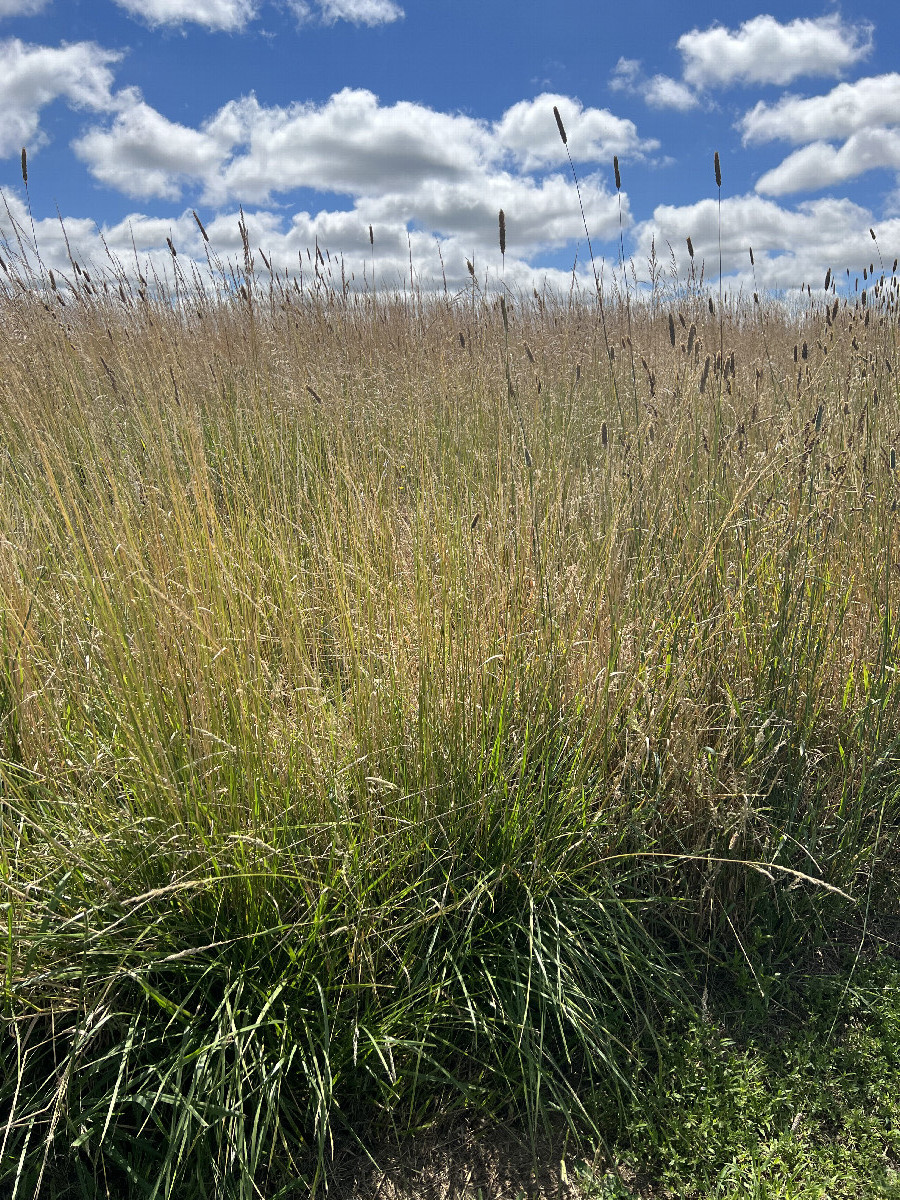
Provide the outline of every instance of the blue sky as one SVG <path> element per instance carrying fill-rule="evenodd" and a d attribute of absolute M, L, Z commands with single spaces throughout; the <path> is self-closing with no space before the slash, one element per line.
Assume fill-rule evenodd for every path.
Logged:
<path fill-rule="evenodd" d="M 42 254 L 49 265 L 67 263 L 56 209 L 79 256 L 96 263 L 106 255 L 99 235 L 119 258 L 166 262 L 168 236 L 182 255 L 204 261 L 204 245 L 191 211 L 196 208 L 222 258 L 239 255 L 238 208 L 242 204 L 251 238 L 280 269 L 294 270 L 315 243 L 344 258 L 348 274 L 396 283 L 413 269 L 426 287 L 445 274 L 452 287 L 467 282 L 467 257 L 483 278 L 564 284 L 586 261 L 580 210 L 552 109 L 557 104 L 565 122 L 595 249 L 616 263 L 621 215 L 626 251 L 643 277 L 653 238 L 664 270 L 687 268 L 686 236 L 712 277 L 718 264 L 714 151 L 721 153 L 724 267 L 748 285 L 748 247 L 753 245 L 759 288 L 786 289 L 821 281 L 826 269 L 859 271 L 876 255 L 869 228 L 888 267 L 900 248 L 900 5 L 890 0 L 841 5 L 807 2 L 729 5 L 648 0 L 508 4 L 478 0 L 0 0 L 0 182 L 11 216 L 26 223 L 19 153 L 28 147 L 30 197 Z M 497 211 L 507 214 L 507 255 L 502 265 L 497 244 Z M 616 195 L 612 157 L 619 156 L 623 191 Z"/>

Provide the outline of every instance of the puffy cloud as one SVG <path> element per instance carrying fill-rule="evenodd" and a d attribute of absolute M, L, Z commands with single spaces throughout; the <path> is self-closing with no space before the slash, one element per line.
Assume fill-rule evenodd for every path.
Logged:
<path fill-rule="evenodd" d="M 562 246 L 584 234 L 577 193 L 570 178 L 556 174 L 540 181 L 499 171 L 463 181 L 431 181 L 412 192 L 389 193 L 376 198 L 361 197 L 356 206 L 363 219 L 402 225 L 407 214 L 412 214 L 416 225 L 434 233 L 465 239 L 467 246 L 477 244 L 487 251 L 496 246 L 498 209 L 503 208 L 506 215 L 507 244 L 511 252 L 531 256 L 540 250 Z M 589 227 L 598 241 L 618 235 L 618 203 L 596 176 L 582 179 L 581 194 Z M 628 219 L 627 196 L 623 198 L 623 216 Z"/>
<path fill-rule="evenodd" d="M 610 89 L 640 95 L 649 106 L 657 108 L 671 108 L 680 111 L 687 111 L 697 106 L 699 101 L 693 90 L 682 82 L 662 74 L 657 74 L 650 78 L 646 77 L 640 60 L 620 57 L 612 73 L 610 80 Z"/>
<path fill-rule="evenodd" d="M 256 14 L 257 6 L 254 0 L 116 0 L 117 4 L 132 15 L 141 18 L 151 25 L 170 24 L 180 24 L 188 21 L 203 25 L 212 30 L 234 31 L 242 29 Z"/>
<path fill-rule="evenodd" d="M 791 154 L 778 166 L 764 174 L 757 182 L 756 189 L 763 194 L 776 195 L 821 189 L 857 176 L 869 170 L 881 168 L 900 169 L 900 128 L 873 128 L 854 133 L 839 149 L 824 141 L 816 142 Z"/>
<path fill-rule="evenodd" d="M 609 162 L 613 155 L 638 154 L 659 148 L 656 141 L 639 139 L 635 125 L 629 120 L 617 117 L 606 109 L 584 108 L 577 100 L 561 95 L 545 93 L 532 100 L 518 102 L 505 112 L 494 129 L 500 143 L 513 154 L 526 170 L 567 163 L 568 158 L 553 115 L 553 107 L 557 107 L 563 120 L 573 158 L 583 162 Z"/>
<path fill-rule="evenodd" d="M 838 85 L 825 95 L 806 98 L 787 96 L 771 106 L 760 102 L 741 119 L 740 126 L 746 143 L 785 140 L 800 144 L 825 139 L 844 139 L 870 127 L 900 123 L 900 73 L 892 73 Z"/>
<path fill-rule="evenodd" d="M 453 290 L 471 287 L 466 261 L 474 261 L 479 286 L 495 287 L 501 277 L 510 288 L 547 285 L 560 291 L 572 285 L 572 271 L 534 267 L 509 244 L 504 265 L 496 243 L 496 212 L 491 211 L 491 235 L 437 237 L 420 229 L 408 230 L 403 216 L 383 220 L 358 208 L 348 212 L 295 213 L 290 219 L 267 210 L 245 211 L 243 220 L 259 274 L 268 274 L 257 249 L 261 249 L 279 274 L 287 269 L 306 286 L 316 282 L 315 245 L 322 248 L 324 260 L 317 272 L 324 282 L 340 286 L 343 280 L 359 288 L 372 281 L 373 261 L 379 287 L 402 288 L 409 283 L 411 254 L 415 282 L 428 291 L 444 284 Z M 56 218 L 36 221 L 36 238 L 44 265 L 55 270 L 59 283 L 72 276 L 68 251 L 94 275 L 114 267 L 134 277 L 139 272 L 172 285 L 174 264 L 165 240 L 170 237 L 178 252 L 177 264 L 186 272 L 195 263 L 207 281 L 222 280 L 221 268 L 244 263 L 238 211 L 223 212 L 204 221 L 211 243 L 205 244 L 190 209 L 168 220 L 132 213 L 119 222 L 98 228 L 91 220 L 64 217 L 65 234 Z M 0 237 L 8 242 L 5 257 L 17 260 L 17 241 L 9 222 L 10 214 L 23 234 L 22 246 L 30 245 L 31 229 L 27 208 L 15 194 L 8 195 L 8 210 L 0 210 Z M 369 242 L 367 216 L 374 218 L 374 254 Z M 593 286 L 585 271 L 575 281 L 588 288 Z"/>
<path fill-rule="evenodd" d="M 803 146 L 761 177 L 756 185 L 759 192 L 776 195 L 828 187 L 877 168 L 900 169 L 900 73 L 890 73 L 882 76 L 863 78 L 851 84 L 840 84 L 825 95 L 806 98 L 786 96 L 772 106 L 760 102 L 742 118 L 740 125 L 745 143 L 784 140 Z M 844 143 L 838 148 L 825 139 L 841 139 Z"/>
<path fill-rule="evenodd" d="M 837 16 L 827 16 L 815 19 L 799 18 L 784 24 L 769 15 L 762 15 L 745 22 L 735 31 L 719 26 L 688 32 L 678 39 L 677 46 L 684 60 L 683 75 L 685 82 L 696 87 L 728 86 L 739 83 L 785 85 L 803 75 L 837 75 L 866 56 L 872 46 L 872 27 L 866 24 L 847 25 Z"/>
<path fill-rule="evenodd" d="M 671 108 L 680 111 L 687 111 L 697 106 L 699 102 L 695 94 L 688 86 L 681 82 L 664 75 L 655 75 L 647 83 L 644 90 L 644 94 L 646 101 L 650 106 L 658 108 Z"/>
<path fill-rule="evenodd" d="M 28 16 L 33 15 L 41 11 L 46 7 L 49 0 L 0 0 L 0 18 L 16 16 Z"/>
<path fill-rule="evenodd" d="M 489 127 L 468 117 L 440 112 L 406 101 L 382 107 L 374 94 L 366 90 L 345 88 L 320 106 L 263 107 L 252 97 L 226 104 L 205 128 L 208 134 L 226 126 L 239 132 L 240 151 L 220 168 L 217 177 L 204 179 L 210 199 L 220 203 L 232 195 L 253 202 L 264 202 L 272 192 L 304 187 L 345 194 L 376 194 L 395 189 L 400 180 L 406 189 L 425 179 L 454 179 L 483 169 L 495 150 Z"/>
<path fill-rule="evenodd" d="M 391 195 L 413 198 L 443 186 L 445 195 L 492 195 L 495 180 L 516 178 L 506 172 L 510 159 L 528 171 L 567 161 L 552 112 L 555 103 L 560 107 L 574 153 L 579 160 L 609 162 L 613 154 L 640 153 L 656 147 L 656 142 L 640 142 L 634 125 L 603 110 L 585 109 L 569 97 L 548 95 L 512 106 L 494 126 L 461 114 L 443 113 L 407 101 L 383 107 L 371 91 L 346 88 L 321 105 L 263 106 L 252 96 L 229 102 L 197 130 L 173 123 L 138 99 L 120 112 L 110 127 L 91 129 L 74 146 L 97 178 L 132 195 L 178 196 L 186 182 L 202 188 L 205 201 L 219 206 L 238 199 L 244 203 L 266 203 L 272 194 L 302 188 L 369 198 Z"/>
<path fill-rule="evenodd" d="M 39 131 L 39 115 L 42 108 L 59 98 L 64 98 L 73 106 L 108 112 L 118 104 L 111 91 L 113 80 L 110 64 L 119 61 L 121 55 L 88 42 L 73 43 L 56 48 L 26 44 L 14 37 L 0 42 L 0 109 L 5 114 L 0 130 L 0 157 L 16 153 L 25 145 L 33 149 L 43 141 Z"/>
<path fill-rule="evenodd" d="M 178 198 L 184 181 L 216 170 L 231 144 L 227 129 L 218 131 L 214 126 L 203 132 L 172 122 L 132 93 L 129 104 L 117 115 L 110 129 L 94 128 L 73 143 L 76 154 L 91 165 L 92 174 L 102 182 L 128 195 Z"/>
<path fill-rule="evenodd" d="M 879 245 L 886 260 L 900 255 L 900 219 L 877 222 L 869 210 L 846 199 L 822 198 L 788 209 L 760 196 L 750 195 L 725 199 L 721 208 L 723 273 L 736 275 L 736 283 L 752 290 L 754 281 L 750 271 L 749 248 L 753 249 L 756 269 L 755 286 L 761 289 L 795 289 L 804 280 L 812 282 L 823 277 L 826 270 L 860 269 L 871 261 L 873 249 L 869 228 L 877 225 Z M 712 198 L 687 206 L 657 206 L 651 219 L 636 226 L 637 261 L 649 256 L 651 244 L 671 246 L 682 272 L 687 273 L 689 262 L 685 238 L 691 236 L 697 263 L 704 262 L 707 279 L 718 274 L 718 206 Z"/>

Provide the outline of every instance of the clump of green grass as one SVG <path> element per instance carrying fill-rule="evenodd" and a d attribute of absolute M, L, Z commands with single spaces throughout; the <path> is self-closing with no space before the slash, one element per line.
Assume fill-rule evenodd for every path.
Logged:
<path fill-rule="evenodd" d="M 896 909 L 898 808 L 897 631 L 895 284 L 882 281 L 866 305 L 812 304 L 800 317 L 733 304 L 712 315 L 698 289 L 672 294 L 668 309 L 607 306 L 600 329 L 591 303 L 536 297 L 410 299 L 259 281 L 247 263 L 204 285 L 176 276 L 176 294 L 79 268 L 53 285 L 3 283 L 0 308 L 9 350 L 0 369 L 0 821 L 6 932 L 0 1178 L 13 1195 L 273 1196 L 323 1187 L 336 1145 L 373 1153 L 456 1112 L 512 1121 L 527 1134 L 596 1142 L 629 1128 L 674 1014 L 695 1012 L 711 982 L 775 1001 L 845 921 L 861 940 Z M 615 352 L 627 326 L 639 372 Z"/>

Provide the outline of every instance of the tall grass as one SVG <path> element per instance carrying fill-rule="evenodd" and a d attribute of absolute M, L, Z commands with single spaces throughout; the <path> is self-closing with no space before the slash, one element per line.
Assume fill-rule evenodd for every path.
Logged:
<path fill-rule="evenodd" d="M 654 1062 L 657 1030 L 709 988 L 747 980 L 765 999 L 825 941 L 896 911 L 898 806 L 896 279 L 883 279 L 852 307 L 831 293 L 799 314 L 732 301 L 712 317 L 700 289 L 673 290 L 667 311 L 607 306 L 555 297 L 425 296 L 356 295 L 319 277 L 305 290 L 255 275 L 249 249 L 243 269 L 210 259 L 220 284 L 176 274 L 177 294 L 82 267 L 48 286 L 11 268 L 0 285 L 0 758 L 4 954 L 1 1181 L 11 1195 L 274 1196 L 320 1189 L 341 1146 L 371 1154 L 456 1112 L 512 1122 L 531 1137 L 604 1138 Z M 628 381 L 619 346 L 627 324 L 645 372 Z M 617 386 L 636 389 L 632 413 L 616 404 Z"/>

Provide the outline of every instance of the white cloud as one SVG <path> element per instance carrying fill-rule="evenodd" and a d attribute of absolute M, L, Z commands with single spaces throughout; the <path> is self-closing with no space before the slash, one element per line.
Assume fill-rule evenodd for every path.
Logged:
<path fill-rule="evenodd" d="M 722 204 L 723 273 L 736 276 L 735 283 L 753 291 L 748 249 L 753 248 L 756 268 L 756 286 L 761 289 L 794 289 L 804 281 L 813 282 L 822 278 L 826 270 L 843 271 L 846 266 L 856 271 L 871 261 L 873 249 L 869 227 L 877 226 L 879 245 L 886 261 L 900 255 L 900 219 L 877 221 L 869 210 L 846 199 L 819 198 L 790 210 L 760 196 L 750 195 L 725 199 Z M 687 206 L 657 206 L 651 219 L 641 223 L 635 229 L 638 262 L 649 255 L 651 240 L 655 237 L 657 252 L 666 244 L 671 246 L 683 274 L 689 267 L 686 238 L 691 236 L 697 267 L 703 262 L 709 279 L 718 273 L 718 206 L 712 198 Z"/>
<path fill-rule="evenodd" d="M 304 286 L 315 283 L 314 247 L 319 244 L 325 257 L 319 273 L 340 287 L 342 266 L 345 279 L 359 288 L 372 279 L 373 255 L 369 241 L 367 216 L 374 220 L 374 262 L 379 286 L 402 288 L 409 280 L 411 253 L 416 283 L 428 290 L 442 286 L 443 278 L 454 291 L 472 286 L 465 261 L 474 261 L 479 284 L 495 286 L 501 277 L 512 289 L 544 285 L 567 291 L 572 281 L 572 271 L 533 267 L 510 243 L 504 265 L 496 244 L 496 212 L 492 212 L 490 245 L 484 236 L 452 235 L 439 239 L 422 230 L 408 230 L 404 219 L 383 220 L 355 209 L 350 212 L 297 213 L 287 221 L 283 215 L 264 210 L 245 211 L 243 218 L 258 271 L 268 274 L 256 248 L 261 248 L 278 273 L 287 269 L 297 278 L 302 273 Z M 138 272 L 172 282 L 173 261 L 165 240 L 170 237 L 178 252 L 177 264 L 185 271 L 195 262 L 205 275 L 208 250 L 219 263 L 243 265 L 243 246 L 238 226 L 239 213 L 233 210 L 203 219 L 211 243 L 205 245 L 190 209 L 168 220 L 133 213 L 116 223 L 99 228 L 90 220 L 66 217 L 63 224 L 75 259 L 97 276 L 117 262 L 133 278 Z M 56 272 L 58 284 L 65 295 L 65 279 L 72 276 L 68 250 L 59 221 L 50 218 L 36 221 L 36 236 L 43 263 Z M 30 243 L 30 217 L 21 199 L 13 194 L 7 196 L 9 211 L 24 234 L 23 245 Z M 13 249 L 4 255 L 16 259 L 16 242 L 5 210 L 0 209 L 0 235 Z M 593 286 L 584 270 L 577 278 L 587 288 Z"/>
<path fill-rule="evenodd" d="M 640 95 L 649 106 L 657 108 L 671 108 L 680 111 L 687 111 L 697 106 L 699 101 L 694 91 L 682 82 L 662 74 L 647 78 L 643 70 L 641 60 L 620 57 L 611 75 L 610 82 L 611 90 Z"/>
<path fill-rule="evenodd" d="M 740 125 L 745 143 L 784 140 L 803 146 L 761 177 L 756 185 L 759 192 L 774 195 L 826 188 L 877 168 L 900 169 L 900 73 L 890 73 L 882 76 L 862 78 L 851 84 L 840 84 L 824 95 L 806 98 L 786 96 L 772 106 L 760 102 L 742 118 Z M 843 145 L 833 146 L 827 139 L 842 140 Z"/>
<path fill-rule="evenodd" d="M 843 139 L 870 127 L 900 123 L 900 73 L 892 73 L 838 85 L 825 95 L 806 98 L 787 96 L 772 105 L 760 102 L 741 119 L 740 127 L 746 143 L 785 140 L 798 144 L 827 139 Z"/>
<path fill-rule="evenodd" d="M 49 0 L 0 0 L 0 19 L 15 16 L 30 16 L 38 13 L 46 7 Z"/>
<path fill-rule="evenodd" d="M 664 75 L 655 75 L 647 83 L 644 90 L 645 100 L 650 107 L 675 109 L 679 111 L 687 111 L 697 106 L 699 102 L 695 94 L 686 84 Z"/>
<path fill-rule="evenodd" d="M 242 29 L 256 14 L 257 6 L 254 0 L 116 0 L 117 4 L 134 16 L 141 18 L 151 25 L 170 24 L 180 24 L 188 21 L 203 25 L 212 30 L 234 31 Z"/>
<path fill-rule="evenodd" d="M 745 22 L 735 31 L 719 26 L 688 32 L 678 39 L 677 46 L 684 60 L 683 77 L 686 83 L 696 87 L 728 86 L 739 83 L 785 85 L 803 75 L 835 76 L 869 54 L 872 43 L 872 29 L 868 24 L 847 25 L 837 15 L 813 19 L 798 18 L 783 25 L 770 15 L 761 15 Z"/>
<path fill-rule="evenodd" d="M 576 100 L 563 95 L 544 93 L 534 99 L 517 103 L 505 112 L 495 128 L 501 144 L 511 152 L 527 171 L 542 167 L 568 163 L 568 158 L 553 115 L 554 105 L 558 108 L 566 130 L 569 148 L 575 161 L 610 163 L 613 155 L 637 154 L 658 149 L 658 142 L 649 140 L 642 141 L 633 122 L 616 116 L 605 109 L 585 108 Z"/>
<path fill-rule="evenodd" d="M 643 73 L 641 60 L 628 58 L 621 56 L 618 60 L 610 78 L 610 88 L 615 91 L 633 91 L 643 77 Z"/>
<path fill-rule="evenodd" d="M 404 16 L 403 9 L 391 0 L 320 0 L 322 18 L 327 24 L 340 20 L 371 26 L 393 22 Z"/>
<path fill-rule="evenodd" d="M 303 188 L 350 197 L 349 211 L 297 215 L 290 234 L 283 231 L 280 218 L 257 211 L 254 219 L 270 241 L 265 248 L 290 254 L 313 239 L 356 257 L 354 270 L 368 263 L 368 225 L 377 230 L 379 270 L 408 270 L 408 235 L 430 264 L 439 241 L 450 277 L 472 255 L 500 270 L 496 215 L 501 207 L 506 213 L 509 280 L 534 276 L 528 261 L 544 251 L 560 248 L 584 236 L 578 197 L 567 169 L 544 173 L 565 155 L 553 114 L 554 102 L 561 109 L 578 159 L 604 161 L 602 173 L 582 172 L 581 193 L 589 228 L 598 241 L 618 236 L 620 199 L 610 190 L 612 153 L 639 153 L 657 144 L 640 142 L 634 125 L 603 110 L 587 109 L 568 97 L 547 95 L 514 106 L 494 124 L 461 114 L 439 112 L 410 102 L 382 105 L 372 92 L 347 88 L 320 105 L 263 106 L 254 95 L 229 102 L 197 129 L 171 122 L 134 93 L 126 95 L 110 125 L 90 129 L 73 145 L 97 179 L 130 195 L 177 199 L 188 188 L 200 198 L 195 203 L 221 209 L 238 204 L 266 206 L 273 195 Z M 620 196 L 626 228 L 632 222 L 627 191 Z M 240 246 L 234 226 L 224 243 L 236 253 Z M 446 256 L 455 257 L 456 267 L 447 267 Z"/>
<path fill-rule="evenodd" d="M 103 183 L 131 196 L 177 198 L 185 181 L 216 171 L 234 140 L 227 130 L 208 129 L 202 132 L 171 122 L 132 93 L 130 101 L 116 117 L 110 129 L 94 128 L 72 144 L 76 154 L 90 164 L 92 173 Z"/>
<path fill-rule="evenodd" d="M 417 202 L 440 205 L 453 193 L 460 213 L 507 181 L 518 179 L 523 186 L 537 187 L 527 172 L 567 162 L 552 110 L 556 103 L 565 120 L 573 152 L 579 160 L 610 162 L 613 154 L 639 154 L 657 145 L 639 140 L 635 126 L 603 110 L 587 109 L 568 97 L 547 95 L 512 106 L 495 125 L 460 114 L 443 113 L 407 101 L 384 107 L 370 91 L 346 88 L 321 105 L 264 106 L 253 96 L 229 102 L 197 130 L 175 124 L 134 96 L 109 127 L 91 129 L 75 143 L 75 150 L 98 179 L 131 195 L 178 196 L 186 185 L 202 189 L 204 202 L 219 206 L 232 202 L 265 204 L 275 194 L 305 187 L 355 197 L 406 197 L 410 213 L 418 219 Z M 511 160 L 525 171 L 525 177 L 509 171 Z M 577 214 L 577 199 L 567 200 Z"/>
<path fill-rule="evenodd" d="M 107 112 L 116 106 L 117 101 L 112 94 L 113 77 L 109 67 L 120 59 L 120 54 L 86 42 L 68 44 L 57 48 L 31 45 L 13 38 L 0 42 L 0 109 L 3 113 L 3 121 L 0 125 L 0 157 L 17 153 L 23 145 L 33 150 L 44 140 L 39 131 L 40 110 L 58 98 L 63 98 L 74 106 Z"/>
<path fill-rule="evenodd" d="M 881 168 L 900 169 L 900 128 L 872 128 L 853 134 L 839 149 L 826 142 L 819 141 L 794 152 L 775 168 L 765 173 L 757 182 L 756 189 L 762 194 L 779 195 L 800 191 L 819 190 L 855 177 L 869 170 Z"/>

